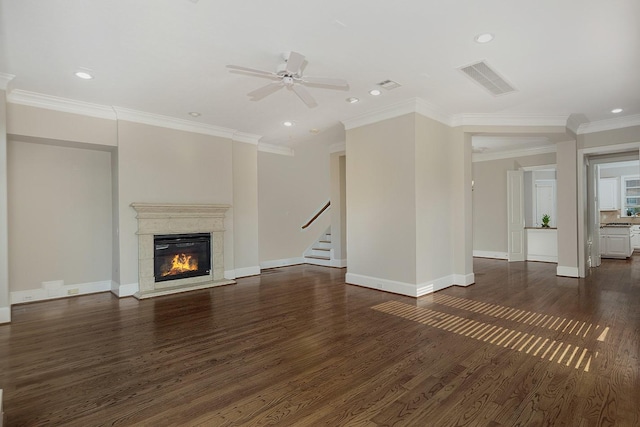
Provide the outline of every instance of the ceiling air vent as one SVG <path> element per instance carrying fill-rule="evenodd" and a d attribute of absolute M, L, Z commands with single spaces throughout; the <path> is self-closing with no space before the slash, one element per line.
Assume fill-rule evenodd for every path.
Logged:
<path fill-rule="evenodd" d="M 390 90 L 397 88 L 401 86 L 400 84 L 394 81 L 390 80 L 386 80 L 376 84 L 378 85 L 385 89 Z"/>
<path fill-rule="evenodd" d="M 517 91 L 509 83 L 488 66 L 485 62 L 483 61 L 459 68 L 463 73 L 482 86 L 495 96 Z"/>

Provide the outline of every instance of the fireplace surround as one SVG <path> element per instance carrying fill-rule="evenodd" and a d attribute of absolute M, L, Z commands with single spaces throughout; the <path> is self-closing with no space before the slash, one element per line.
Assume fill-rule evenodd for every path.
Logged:
<path fill-rule="evenodd" d="M 131 203 L 137 213 L 136 217 L 138 221 L 138 253 L 139 291 L 134 294 L 136 298 L 141 299 L 187 291 L 231 284 L 236 281 L 224 279 L 224 216 L 230 205 L 210 204 L 171 204 Z M 156 280 L 155 269 L 155 246 L 156 238 L 171 236 L 179 238 L 187 234 L 210 235 L 210 266 L 208 274 L 201 272 L 191 278 L 189 274 L 181 275 L 175 280 Z"/>

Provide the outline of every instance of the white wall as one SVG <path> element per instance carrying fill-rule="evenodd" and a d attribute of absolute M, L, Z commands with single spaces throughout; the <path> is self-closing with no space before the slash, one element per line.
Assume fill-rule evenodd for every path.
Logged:
<path fill-rule="evenodd" d="M 330 155 L 328 147 L 318 144 L 309 144 L 296 147 L 294 156 L 286 156 L 265 152 L 258 152 L 258 200 L 259 222 L 259 257 L 262 268 L 291 263 L 301 262 L 304 250 L 316 240 L 330 225 L 331 215 L 326 211 L 309 227 L 304 230 L 300 229 L 330 198 Z"/>
<path fill-rule="evenodd" d="M 454 188 L 452 176 L 453 172 L 453 147 L 449 140 L 449 127 L 420 115 L 416 115 L 415 166 L 416 234 L 416 283 L 420 284 L 450 275 L 453 270 L 453 227 L 454 213 L 452 209 Z M 458 225 L 464 228 L 464 223 Z"/>
<path fill-rule="evenodd" d="M 556 153 L 545 154 L 476 162 L 473 162 L 473 178 L 474 182 L 473 199 L 473 248 L 475 252 L 487 253 L 506 254 L 508 250 L 507 231 L 507 191 L 506 176 L 508 170 L 517 170 L 523 167 L 556 164 Z"/>
<path fill-rule="evenodd" d="M 8 145 L 9 245 L 11 249 L 9 255 L 10 288 L 11 292 L 42 289 L 42 283 L 61 280 L 67 285 L 77 285 L 111 280 L 112 251 L 111 186 L 111 153 L 107 151 L 73 148 L 14 140 L 10 140 Z"/>
<path fill-rule="evenodd" d="M 158 127 L 125 121 L 118 121 L 119 217 L 120 286 L 129 286 L 138 282 L 138 262 L 137 223 L 135 211 L 129 204 L 136 202 L 161 203 L 190 203 L 233 204 L 232 171 L 232 141 L 228 139 Z M 233 270 L 233 215 L 227 215 L 225 219 L 225 270 Z"/>
<path fill-rule="evenodd" d="M 364 280 L 387 280 L 415 287 L 416 281 L 416 225 L 415 114 L 408 114 L 399 117 L 348 130 L 346 138 L 347 206 L 347 244 L 349 252 L 348 276 L 360 276 Z"/>
<path fill-rule="evenodd" d="M 579 277 L 578 262 L 578 199 L 577 194 L 578 190 L 577 179 L 577 145 L 575 140 L 557 143 L 557 203 L 558 253 L 557 275 L 575 277 Z"/>
<path fill-rule="evenodd" d="M 258 238 L 258 209 L 257 146 L 253 144 L 234 142 L 232 151 L 233 159 L 233 202 L 231 210 L 234 222 L 234 269 L 236 278 L 260 273 L 259 263 Z"/>
<path fill-rule="evenodd" d="M 6 94 L 6 90 L 0 90 L 0 323 L 10 322 L 11 316 L 9 290 L 9 264 L 8 259 L 9 255 L 8 240 L 8 197 L 7 193 L 8 189 L 7 180 L 7 129 L 6 125 L 7 119 Z"/>

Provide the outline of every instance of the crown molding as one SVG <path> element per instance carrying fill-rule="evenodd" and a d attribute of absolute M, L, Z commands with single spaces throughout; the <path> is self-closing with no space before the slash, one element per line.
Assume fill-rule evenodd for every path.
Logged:
<path fill-rule="evenodd" d="M 15 75 L 0 72 L 0 90 L 2 90 L 7 91 L 9 87 L 11 82 L 15 77 Z"/>
<path fill-rule="evenodd" d="M 281 155 L 290 156 L 294 156 L 294 150 L 288 147 L 276 145 L 260 142 L 258 145 L 258 151 L 263 152 Z"/>
<path fill-rule="evenodd" d="M 242 132 L 237 131 L 233 135 L 232 139 L 234 140 L 232 141 L 247 143 L 254 145 L 259 145 L 259 140 L 263 137 L 260 135 Z"/>
<path fill-rule="evenodd" d="M 490 153 L 476 153 L 472 154 L 472 162 L 478 162 L 495 160 L 512 158 L 543 154 L 552 153 L 556 153 L 556 144 L 552 145 L 518 150 L 505 151 Z"/>
<path fill-rule="evenodd" d="M 213 125 L 205 124 L 177 118 L 150 113 L 114 106 L 113 108 L 117 114 L 117 119 L 155 126 L 196 133 L 232 139 L 236 131 L 232 129 L 220 127 Z"/>
<path fill-rule="evenodd" d="M 34 107 L 81 115 L 110 120 L 116 120 L 117 118 L 113 108 L 108 106 L 69 99 L 16 89 L 11 92 L 8 97 L 8 102 L 16 104 Z"/>
<path fill-rule="evenodd" d="M 389 105 L 348 119 L 341 121 L 347 130 L 379 122 L 380 121 L 398 117 L 406 114 L 417 113 L 445 124 L 451 127 L 451 121 L 449 116 L 437 107 L 419 98 L 413 98 L 408 100 Z"/>
<path fill-rule="evenodd" d="M 640 113 L 635 115 L 627 116 L 592 122 L 584 123 L 580 124 L 577 130 L 576 134 L 586 134 L 598 132 L 618 129 L 633 126 L 640 126 Z"/>
<path fill-rule="evenodd" d="M 335 153 L 344 152 L 346 151 L 346 142 L 337 142 L 339 143 L 334 143 L 329 146 L 329 153 L 331 154 Z"/>
<path fill-rule="evenodd" d="M 460 126 L 472 126 L 476 125 L 481 126 L 553 126 L 566 127 L 569 116 L 565 115 L 558 116 L 552 115 L 507 115 L 485 114 L 462 114 L 453 116 L 451 122 L 451 126 L 455 127 Z"/>

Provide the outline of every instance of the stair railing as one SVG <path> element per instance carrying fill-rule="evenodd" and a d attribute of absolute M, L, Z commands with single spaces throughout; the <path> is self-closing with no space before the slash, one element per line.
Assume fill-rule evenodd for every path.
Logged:
<path fill-rule="evenodd" d="M 309 227 L 322 213 L 330 207 L 330 201 L 327 201 L 327 202 L 311 219 L 305 224 L 300 228 L 305 229 Z"/>

